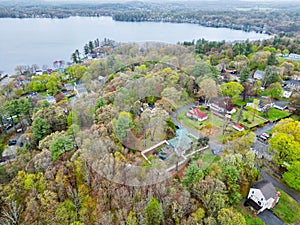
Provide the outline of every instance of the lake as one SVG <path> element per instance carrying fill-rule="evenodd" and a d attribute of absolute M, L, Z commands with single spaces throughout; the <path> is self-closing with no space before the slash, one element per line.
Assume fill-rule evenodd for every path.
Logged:
<path fill-rule="evenodd" d="M 246 32 L 224 28 L 215 28 L 205 27 L 194 24 L 184 24 L 149 22 L 125 22 L 115 21 L 110 17 L 72 17 L 64 19 L 30 18 L 25 19 L 5 18 L 0 18 L 0 28 L 1 32 L 0 39 L 0 70 L 10 74 L 14 72 L 16 65 L 27 65 L 38 64 L 41 68 L 44 64 L 51 67 L 55 60 L 61 60 L 70 61 L 71 54 L 77 49 L 83 52 L 83 46 L 89 41 L 98 38 L 101 42 L 105 37 L 119 42 L 139 42 L 154 41 L 170 43 L 197 40 L 201 38 L 212 41 L 221 41 L 248 40 L 266 39 L 271 37 L 269 35 L 252 32 Z"/>

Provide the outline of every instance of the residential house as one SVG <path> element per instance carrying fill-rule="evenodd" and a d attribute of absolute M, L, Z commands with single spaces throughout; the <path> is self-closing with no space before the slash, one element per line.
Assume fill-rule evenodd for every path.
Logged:
<path fill-rule="evenodd" d="M 262 112 L 263 112 L 271 108 L 272 106 L 273 108 L 274 103 L 272 102 L 270 98 L 263 98 L 259 99 L 255 99 L 251 102 L 249 102 L 245 105 L 247 106 L 257 110 L 257 111 Z"/>
<path fill-rule="evenodd" d="M 276 101 L 273 103 L 273 107 L 279 109 L 279 110 L 283 110 L 287 109 L 289 104 L 290 104 L 290 102 L 284 101 Z"/>
<path fill-rule="evenodd" d="M 291 53 L 291 55 L 290 53 L 288 58 L 292 60 L 300 60 L 300 55 L 298 54 Z"/>
<path fill-rule="evenodd" d="M 227 97 L 219 97 L 221 98 L 216 98 L 211 100 L 208 104 L 209 108 L 216 111 L 222 113 L 232 114 L 236 112 L 236 109 L 235 109 L 233 104 L 231 98 Z"/>
<path fill-rule="evenodd" d="M 245 205 L 251 206 L 253 209 L 257 211 L 257 213 L 263 212 L 266 209 L 270 209 L 274 207 L 279 200 L 280 196 L 280 193 L 276 191 L 276 190 L 272 183 L 271 183 L 267 181 L 263 180 L 258 182 L 251 188 L 250 188 L 247 199 L 245 203 Z"/>
<path fill-rule="evenodd" d="M 36 76 L 40 76 L 43 75 L 43 71 L 41 70 L 36 70 L 35 74 Z"/>
<path fill-rule="evenodd" d="M 257 80 L 262 80 L 265 72 L 260 70 L 256 70 L 253 76 L 254 79 Z"/>
<path fill-rule="evenodd" d="M 106 77 L 100 76 L 99 75 L 98 80 L 101 85 L 104 85 L 106 83 L 107 79 Z"/>
<path fill-rule="evenodd" d="M 292 92 L 291 88 L 283 87 L 283 97 L 288 98 L 290 98 L 293 92 Z"/>
<path fill-rule="evenodd" d="M 72 92 L 74 90 L 74 86 L 70 83 L 66 83 L 65 85 L 64 83 L 63 89 L 64 89 L 68 92 Z"/>
<path fill-rule="evenodd" d="M 243 132 L 244 128 L 241 124 L 237 123 L 234 122 L 232 125 L 233 128 L 241 132 L 242 130 Z"/>
<path fill-rule="evenodd" d="M 289 88 L 293 91 L 300 91 L 300 80 L 285 80 L 283 81 L 284 85 L 284 88 Z"/>
<path fill-rule="evenodd" d="M 47 101 L 51 104 L 55 104 L 56 103 L 56 99 L 52 96 L 48 96 L 46 97 L 46 101 Z"/>
<path fill-rule="evenodd" d="M 198 121 L 203 121 L 207 119 L 208 117 L 208 115 L 200 111 L 201 110 L 197 107 L 194 108 L 187 112 L 187 117 L 188 117 L 192 119 L 194 119 Z"/>
<path fill-rule="evenodd" d="M 74 90 L 78 97 L 80 97 L 86 94 L 87 92 L 87 88 L 86 90 L 85 86 L 83 82 L 76 82 L 74 88 Z"/>

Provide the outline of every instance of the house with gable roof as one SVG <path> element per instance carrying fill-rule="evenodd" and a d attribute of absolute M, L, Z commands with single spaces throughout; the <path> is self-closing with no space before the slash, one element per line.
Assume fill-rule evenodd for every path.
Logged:
<path fill-rule="evenodd" d="M 280 193 L 276 191 L 276 190 L 272 183 L 269 182 L 265 180 L 262 180 L 258 182 L 251 188 L 250 188 L 247 199 L 245 203 L 246 206 L 250 206 L 252 208 L 257 211 L 257 213 L 263 212 L 266 209 L 270 209 L 274 207 L 277 203 L 278 202 L 280 197 Z"/>
<path fill-rule="evenodd" d="M 201 110 L 197 107 L 194 108 L 187 112 L 187 117 L 188 117 L 192 119 L 194 119 L 198 121 L 203 121 L 207 119 L 208 117 L 208 115 L 200 111 Z"/>

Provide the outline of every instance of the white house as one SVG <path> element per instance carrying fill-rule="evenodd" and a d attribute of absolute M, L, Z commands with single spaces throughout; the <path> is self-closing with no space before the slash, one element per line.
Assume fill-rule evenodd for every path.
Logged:
<path fill-rule="evenodd" d="M 250 188 L 249 192 L 245 205 L 250 206 L 259 213 L 264 211 L 266 209 L 270 209 L 274 207 L 279 200 L 280 196 L 280 193 L 276 191 L 276 190 L 272 183 L 268 182 L 268 181 L 263 180 L 258 182 L 253 186 L 255 187 Z"/>
<path fill-rule="evenodd" d="M 207 119 L 208 117 L 208 115 L 200 111 L 200 109 L 196 107 L 197 108 L 194 108 L 187 112 L 187 117 L 200 121 L 203 121 Z"/>
<path fill-rule="evenodd" d="M 251 102 L 249 102 L 245 105 L 248 107 L 250 107 L 260 112 L 263 112 L 267 110 L 268 109 L 272 108 L 274 105 L 274 103 L 268 98 L 262 98 L 260 99 L 255 99 Z"/>
<path fill-rule="evenodd" d="M 257 80 L 261 80 L 263 77 L 265 72 L 260 70 L 256 70 L 253 76 L 254 79 Z"/>
<path fill-rule="evenodd" d="M 283 93 L 283 97 L 288 98 L 290 98 L 293 92 L 292 91 L 290 88 L 285 88 L 284 86 L 283 90 L 284 92 Z"/>
<path fill-rule="evenodd" d="M 47 101 L 51 104 L 55 104 L 56 103 L 56 99 L 52 96 L 48 96 L 46 97 L 46 101 Z"/>
<path fill-rule="evenodd" d="M 294 60 L 300 60 L 300 55 L 298 54 L 291 53 L 290 55 L 289 53 L 289 59 Z"/>

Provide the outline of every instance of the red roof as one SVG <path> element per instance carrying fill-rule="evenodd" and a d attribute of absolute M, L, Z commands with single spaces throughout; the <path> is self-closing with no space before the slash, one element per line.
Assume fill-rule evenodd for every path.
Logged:
<path fill-rule="evenodd" d="M 244 129 L 245 128 L 241 125 L 237 123 L 233 123 L 233 127 L 234 127 L 240 130 Z"/>
<path fill-rule="evenodd" d="M 199 108 L 194 108 L 190 110 L 189 113 L 197 117 L 198 118 L 202 119 L 208 116 L 208 115 L 202 112 L 201 112 Z"/>

